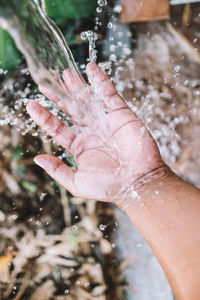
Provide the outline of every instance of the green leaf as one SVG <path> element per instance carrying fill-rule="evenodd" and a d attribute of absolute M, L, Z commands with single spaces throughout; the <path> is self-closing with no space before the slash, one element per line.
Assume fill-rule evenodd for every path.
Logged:
<path fill-rule="evenodd" d="M 23 165 L 19 165 L 16 170 L 16 173 L 20 175 L 20 174 L 24 174 L 26 170 L 26 167 Z"/>
<path fill-rule="evenodd" d="M 92 15 L 94 13 L 97 6 L 97 1 L 95 0 L 45 0 L 46 7 L 46 11 L 49 16 L 54 19 L 57 24 L 60 24 L 63 20 L 68 19 L 79 19 L 83 17 L 88 17 Z"/>
<path fill-rule="evenodd" d="M 26 190 L 31 194 L 32 194 L 36 193 L 37 189 L 37 185 L 33 183 L 25 181 L 22 181 L 22 187 Z"/>
<path fill-rule="evenodd" d="M 11 37 L 8 33 L 8 32 L 0 28 L 0 68 L 11 71 L 12 70 L 16 68 L 19 63 L 21 59 L 21 55 L 19 51 L 17 49 Z"/>
<path fill-rule="evenodd" d="M 19 146 L 13 147 L 12 152 L 12 159 L 17 161 L 21 159 L 22 155 L 23 155 L 21 146 L 17 145 Z"/>

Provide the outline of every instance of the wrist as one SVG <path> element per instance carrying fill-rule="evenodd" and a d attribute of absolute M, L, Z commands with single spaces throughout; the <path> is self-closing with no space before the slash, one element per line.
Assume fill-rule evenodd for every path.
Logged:
<path fill-rule="evenodd" d="M 128 214 L 130 213 L 130 209 L 132 208 L 136 208 L 141 207 L 144 202 L 149 201 L 153 196 L 158 197 L 160 192 L 162 192 L 163 188 L 167 183 L 170 178 L 178 178 L 164 162 L 163 164 L 142 176 L 138 179 L 122 193 L 120 198 L 117 203 L 120 208 Z"/>
<path fill-rule="evenodd" d="M 156 189 L 163 184 L 163 181 L 165 181 L 169 178 L 173 177 L 177 177 L 176 176 L 168 166 L 164 163 L 158 167 L 147 173 L 138 179 L 134 182 L 134 188 L 140 198 L 143 196 L 141 195 L 147 194 L 154 189 L 155 189 L 155 193 L 157 191 Z"/>

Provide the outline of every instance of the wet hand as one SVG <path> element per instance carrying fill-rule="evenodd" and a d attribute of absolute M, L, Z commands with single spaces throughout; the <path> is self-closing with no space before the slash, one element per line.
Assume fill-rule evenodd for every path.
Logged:
<path fill-rule="evenodd" d="M 55 139 L 56 142 L 72 153 L 78 166 L 78 170 L 71 168 L 62 162 L 59 158 L 45 154 L 39 155 L 35 158 L 35 162 L 40 166 L 53 178 L 67 189 L 74 195 L 104 201 L 113 201 L 121 207 L 129 200 L 130 195 L 127 190 L 133 191 L 135 182 L 142 177 L 163 165 L 157 145 L 140 119 L 128 107 L 118 94 L 110 79 L 101 70 L 96 64 L 90 63 L 87 67 L 87 73 L 91 86 L 74 78 L 70 78 L 69 72 L 63 77 L 65 87 L 73 98 L 76 93 L 85 86 L 85 91 L 82 95 L 87 98 L 88 103 L 102 100 L 106 113 L 106 130 L 107 142 L 105 136 L 105 127 L 103 123 L 95 132 L 91 123 L 84 124 L 76 115 L 72 116 L 75 126 L 70 127 L 66 125 L 58 118 L 49 112 L 36 101 L 32 101 L 27 105 L 27 109 L 33 120 L 44 130 Z M 47 90 L 41 88 L 42 92 L 46 94 L 50 99 L 68 113 L 67 106 L 65 110 L 65 100 L 59 99 Z M 96 114 L 97 124 L 101 124 L 101 115 Z"/>

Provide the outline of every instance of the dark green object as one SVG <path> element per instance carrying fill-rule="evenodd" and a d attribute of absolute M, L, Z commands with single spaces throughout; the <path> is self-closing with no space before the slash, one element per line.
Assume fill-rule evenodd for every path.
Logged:
<path fill-rule="evenodd" d="M 16 48 L 15 44 L 7 31 L 3 30 L 0 26 L 0 68 L 10 71 L 16 68 L 16 67 L 19 63 L 21 59 L 21 55 L 17 48 Z"/>
<path fill-rule="evenodd" d="M 16 170 L 16 173 L 20 175 L 25 173 L 26 169 L 27 168 L 23 165 L 19 165 Z"/>
<path fill-rule="evenodd" d="M 27 192 L 31 194 L 35 194 L 37 190 L 37 185 L 33 183 L 25 181 L 22 181 L 22 186 Z"/>
<path fill-rule="evenodd" d="M 54 19 L 54 21 L 58 24 L 62 23 L 63 20 L 70 19 L 78 19 L 91 16 L 95 11 L 97 6 L 97 1 L 95 0 L 45 0 L 46 8 L 47 15 Z"/>
<path fill-rule="evenodd" d="M 13 147 L 12 152 L 12 159 L 18 161 L 22 158 L 23 154 L 23 152 L 22 147 L 18 145 L 18 146 Z M 1 52 L 1 48 L 0 50 Z"/>
<path fill-rule="evenodd" d="M 69 153 L 68 152 L 68 156 L 62 160 L 65 164 L 66 163 L 69 167 L 76 169 L 74 170 L 78 170 L 78 168 L 75 160 L 73 156 Z"/>

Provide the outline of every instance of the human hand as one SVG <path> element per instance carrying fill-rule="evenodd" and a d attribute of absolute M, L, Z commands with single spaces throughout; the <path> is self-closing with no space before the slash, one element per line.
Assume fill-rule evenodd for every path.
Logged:
<path fill-rule="evenodd" d="M 27 105 L 27 109 L 33 120 L 44 130 L 55 139 L 56 142 L 72 153 L 78 166 L 78 170 L 71 168 L 65 164 L 58 158 L 45 154 L 39 155 L 35 158 L 35 162 L 40 166 L 53 178 L 67 189 L 74 195 L 104 201 L 113 201 L 122 208 L 125 206 L 131 196 L 137 197 L 137 193 L 134 192 L 134 184 L 139 179 L 163 165 L 157 145 L 140 119 L 128 107 L 117 93 L 111 81 L 101 70 L 95 63 L 89 63 L 87 67 L 87 73 L 91 86 L 82 81 L 81 82 L 68 73 L 63 77 L 64 81 L 64 86 L 71 98 L 77 98 L 79 101 L 79 107 L 83 103 L 83 113 L 84 117 L 81 119 L 76 108 L 69 113 L 70 107 L 66 105 L 66 99 L 58 99 L 56 96 L 41 88 L 42 91 L 65 112 L 68 113 L 76 125 L 70 127 L 64 124 L 60 120 L 45 109 L 39 103 L 32 101 Z M 99 110 L 99 102 L 103 103 L 104 112 L 102 116 Z M 94 109 L 88 111 L 84 114 L 86 107 L 85 103 Z"/>

